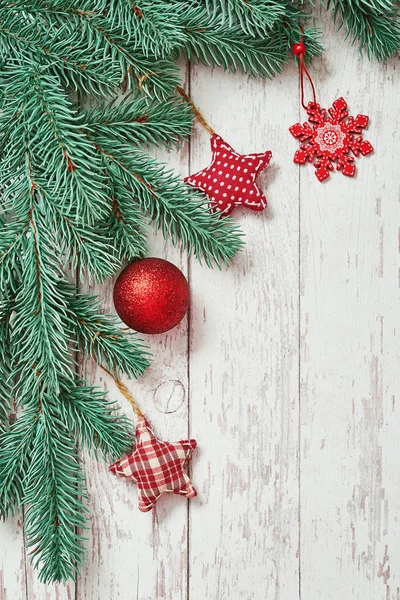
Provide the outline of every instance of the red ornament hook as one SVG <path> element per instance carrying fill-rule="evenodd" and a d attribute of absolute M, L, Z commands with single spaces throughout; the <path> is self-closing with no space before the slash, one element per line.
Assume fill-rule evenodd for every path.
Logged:
<path fill-rule="evenodd" d="M 314 84 L 310 75 L 305 65 L 304 60 L 304 56 L 306 52 L 306 47 L 304 43 L 304 31 L 301 27 L 302 35 L 300 42 L 295 44 L 291 46 L 293 54 L 299 58 L 299 72 L 300 78 L 301 96 L 301 100 L 303 108 L 307 109 L 304 99 L 304 73 L 309 81 L 312 90 L 313 96 L 313 104 L 316 104 L 316 93 Z"/>

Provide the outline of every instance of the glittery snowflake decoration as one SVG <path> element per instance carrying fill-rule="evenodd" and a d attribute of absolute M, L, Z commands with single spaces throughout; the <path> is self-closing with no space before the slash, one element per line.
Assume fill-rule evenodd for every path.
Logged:
<path fill-rule="evenodd" d="M 298 123 L 289 128 L 293 136 L 300 139 L 301 144 L 294 156 L 294 163 L 303 164 L 307 162 L 313 162 L 316 169 L 315 173 L 319 181 L 323 181 L 328 178 L 336 162 L 336 169 L 342 171 L 343 175 L 353 177 L 356 171 L 356 166 L 354 162 L 354 156 L 358 157 L 360 153 L 364 156 L 372 152 L 373 148 L 369 141 L 363 140 L 361 131 L 368 126 L 368 115 L 359 115 L 355 118 L 348 116 L 347 103 L 343 98 L 338 98 L 327 111 L 318 104 L 310 102 L 307 107 L 308 121 L 314 125 L 310 126 L 307 122 L 302 125 Z"/>

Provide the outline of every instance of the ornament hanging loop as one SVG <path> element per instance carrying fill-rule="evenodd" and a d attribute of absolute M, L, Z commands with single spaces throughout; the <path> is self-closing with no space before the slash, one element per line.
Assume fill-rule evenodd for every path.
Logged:
<path fill-rule="evenodd" d="M 105 367 L 103 365 L 99 365 L 102 369 L 104 371 L 113 379 L 118 389 L 121 393 L 131 404 L 136 415 L 139 419 L 145 416 L 140 409 L 140 408 L 131 394 L 128 389 L 120 379 Z"/>
<path fill-rule="evenodd" d="M 313 96 L 313 104 L 316 105 L 316 93 L 314 84 L 310 75 L 305 65 L 304 60 L 304 56 L 306 52 L 306 47 L 304 43 L 304 31 L 301 27 L 302 35 L 300 42 L 295 44 L 291 46 L 293 54 L 299 58 L 299 71 L 301 94 L 301 102 L 304 109 L 308 109 L 304 99 L 304 76 L 306 76 L 310 84 Z"/>
<path fill-rule="evenodd" d="M 182 87 L 178 86 L 177 89 L 178 93 L 189 103 L 192 108 L 194 114 L 198 120 L 205 128 L 210 134 L 214 136 L 215 132 L 207 122 L 201 113 L 185 90 Z"/>

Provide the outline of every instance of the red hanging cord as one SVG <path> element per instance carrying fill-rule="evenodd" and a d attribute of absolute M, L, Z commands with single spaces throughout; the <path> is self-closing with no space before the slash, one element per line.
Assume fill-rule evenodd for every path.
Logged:
<path fill-rule="evenodd" d="M 301 100 L 303 108 L 306 109 L 307 107 L 304 101 L 304 74 L 306 75 L 309 81 L 312 90 L 313 96 L 313 103 L 316 104 L 316 93 L 313 81 L 304 63 L 303 54 L 299 54 L 300 70 L 300 76 L 301 96 Z"/>
<path fill-rule="evenodd" d="M 301 27 L 302 35 L 300 42 L 292 45 L 292 50 L 293 54 L 299 58 L 299 71 L 301 94 L 301 102 L 304 109 L 308 108 L 304 100 L 304 75 L 307 77 L 312 90 L 313 98 L 313 103 L 316 104 L 316 93 L 314 84 L 310 75 L 305 65 L 304 60 L 304 56 L 306 51 L 306 47 L 303 40 L 304 38 L 304 31 Z"/>

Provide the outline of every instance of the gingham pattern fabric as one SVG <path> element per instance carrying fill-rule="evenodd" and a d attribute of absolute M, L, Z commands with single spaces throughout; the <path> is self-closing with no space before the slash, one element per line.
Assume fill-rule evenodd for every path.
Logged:
<path fill-rule="evenodd" d="M 196 497 L 197 493 L 188 476 L 183 469 L 197 445 L 195 440 L 185 440 L 172 443 L 159 440 L 154 434 L 145 416 L 139 418 L 136 428 L 136 446 L 134 450 L 124 457 L 110 466 L 110 472 L 132 479 L 137 483 L 139 492 L 139 511 L 146 512 L 151 510 L 163 492 L 172 492 L 190 498 Z"/>

